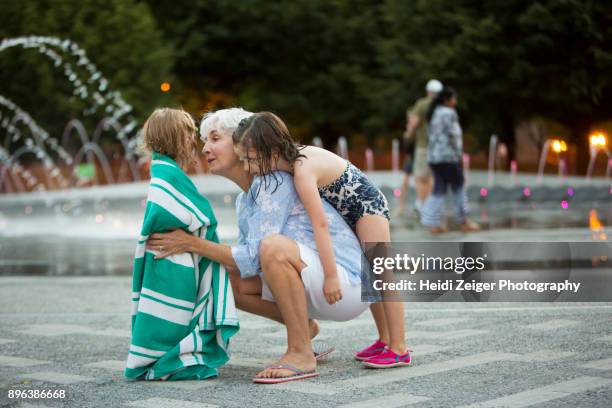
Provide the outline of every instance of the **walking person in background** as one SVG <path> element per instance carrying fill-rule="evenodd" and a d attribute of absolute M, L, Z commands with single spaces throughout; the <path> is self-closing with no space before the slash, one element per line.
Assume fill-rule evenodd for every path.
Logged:
<path fill-rule="evenodd" d="M 468 210 L 462 162 L 463 148 L 462 131 L 456 109 L 457 99 L 455 91 L 449 87 L 445 87 L 432 102 L 427 113 L 428 129 L 428 143 L 427 156 L 434 178 L 433 192 L 426 201 L 421 216 L 421 223 L 428 228 L 431 233 L 439 233 L 446 232 L 447 228 L 443 225 L 444 202 L 447 186 L 453 191 L 456 207 L 456 216 L 462 231 L 466 232 L 480 230 L 480 226 L 467 218 Z"/>
<path fill-rule="evenodd" d="M 441 82 L 435 79 L 432 79 L 426 83 L 426 96 L 417 100 L 415 104 L 407 111 L 407 126 L 404 135 L 404 141 L 415 140 L 415 146 L 413 158 L 414 165 L 413 170 L 416 191 L 415 210 L 421 211 L 425 201 L 431 192 L 432 186 L 432 174 L 428 165 L 427 154 L 428 141 L 427 128 L 427 120 L 426 116 L 431 103 L 438 93 L 442 90 L 443 86 Z"/>
<path fill-rule="evenodd" d="M 399 201 L 398 206 L 395 211 L 396 215 L 402 215 L 405 210 L 408 194 L 410 182 L 410 177 L 413 173 L 413 166 L 415 145 L 413 140 L 404 138 L 403 143 L 403 147 L 405 155 L 403 169 L 404 175 L 400 192 Z M 406 135 L 406 132 L 403 134 Z"/>

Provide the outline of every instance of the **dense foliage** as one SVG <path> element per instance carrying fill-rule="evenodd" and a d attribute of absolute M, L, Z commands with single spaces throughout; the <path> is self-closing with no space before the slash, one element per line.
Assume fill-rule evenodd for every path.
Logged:
<path fill-rule="evenodd" d="M 74 0 L 13 2 L 4 0 L 0 28 L 2 37 L 37 33 L 70 37 L 80 43 L 112 82 L 137 109 L 142 118 L 151 107 L 164 102 L 158 83 L 172 75 L 172 101 L 198 115 L 210 108 L 240 105 L 252 110 L 272 110 L 286 118 L 296 133 L 307 140 L 318 134 L 330 145 L 339 135 L 396 138 L 403 129 L 406 108 L 424 93 L 424 83 L 434 76 L 458 90 L 462 123 L 483 147 L 492 132 L 511 143 L 515 124 L 535 116 L 557 121 L 569 129 L 568 137 L 584 145 L 585 134 L 595 122 L 611 118 L 605 104 L 612 92 L 612 10 L 606 2 L 591 0 L 517 0 L 478 2 L 467 0 L 389 0 L 378 2 L 355 0 L 262 1 L 258 0 L 180 0 L 166 1 L 148 0 L 78 1 Z M 66 98 L 65 84 L 40 57 L 21 51 L 0 56 L 2 92 L 32 112 L 44 123 L 66 122 L 68 114 L 76 114 L 76 101 Z"/>

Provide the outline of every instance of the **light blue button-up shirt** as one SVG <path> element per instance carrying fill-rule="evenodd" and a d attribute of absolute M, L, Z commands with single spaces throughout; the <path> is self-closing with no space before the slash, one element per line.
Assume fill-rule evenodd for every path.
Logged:
<path fill-rule="evenodd" d="M 246 278 L 261 274 L 259 258 L 259 244 L 262 239 L 273 234 L 281 234 L 305 246 L 317 251 L 312 224 L 310 219 L 294 187 L 293 178 L 289 173 L 277 171 L 266 177 L 267 183 L 260 177 L 255 177 L 248 192 L 239 194 L 236 200 L 239 232 L 238 244 L 232 247 L 232 255 L 240 271 L 241 277 Z M 361 283 L 361 266 L 362 252 L 358 239 L 339 213 L 324 199 L 323 204 L 327 218 L 337 264 L 341 265 L 348 273 L 351 282 L 357 284 Z M 274 179 L 274 175 L 278 181 L 278 186 Z"/>

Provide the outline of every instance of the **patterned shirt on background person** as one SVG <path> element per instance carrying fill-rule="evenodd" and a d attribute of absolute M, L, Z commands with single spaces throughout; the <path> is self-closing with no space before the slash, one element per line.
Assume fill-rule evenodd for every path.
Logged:
<path fill-rule="evenodd" d="M 455 109 L 445 106 L 438 106 L 433 113 L 428 129 L 428 135 L 429 139 L 428 146 L 428 162 L 433 164 L 438 163 L 457 163 L 461 162 L 463 145 L 462 138 L 462 130 L 459 121 L 458 115 Z"/>

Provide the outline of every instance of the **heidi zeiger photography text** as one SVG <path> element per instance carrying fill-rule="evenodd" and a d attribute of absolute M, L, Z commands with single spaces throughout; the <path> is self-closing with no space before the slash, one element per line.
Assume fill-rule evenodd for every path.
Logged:
<path fill-rule="evenodd" d="M 612 257 L 610 244 L 602 242 L 411 242 L 407 243 L 366 243 L 362 265 L 362 298 L 366 300 L 409 301 L 591 301 L 599 302 L 608 301 L 611 295 L 601 288 L 610 283 L 610 264 Z"/>

